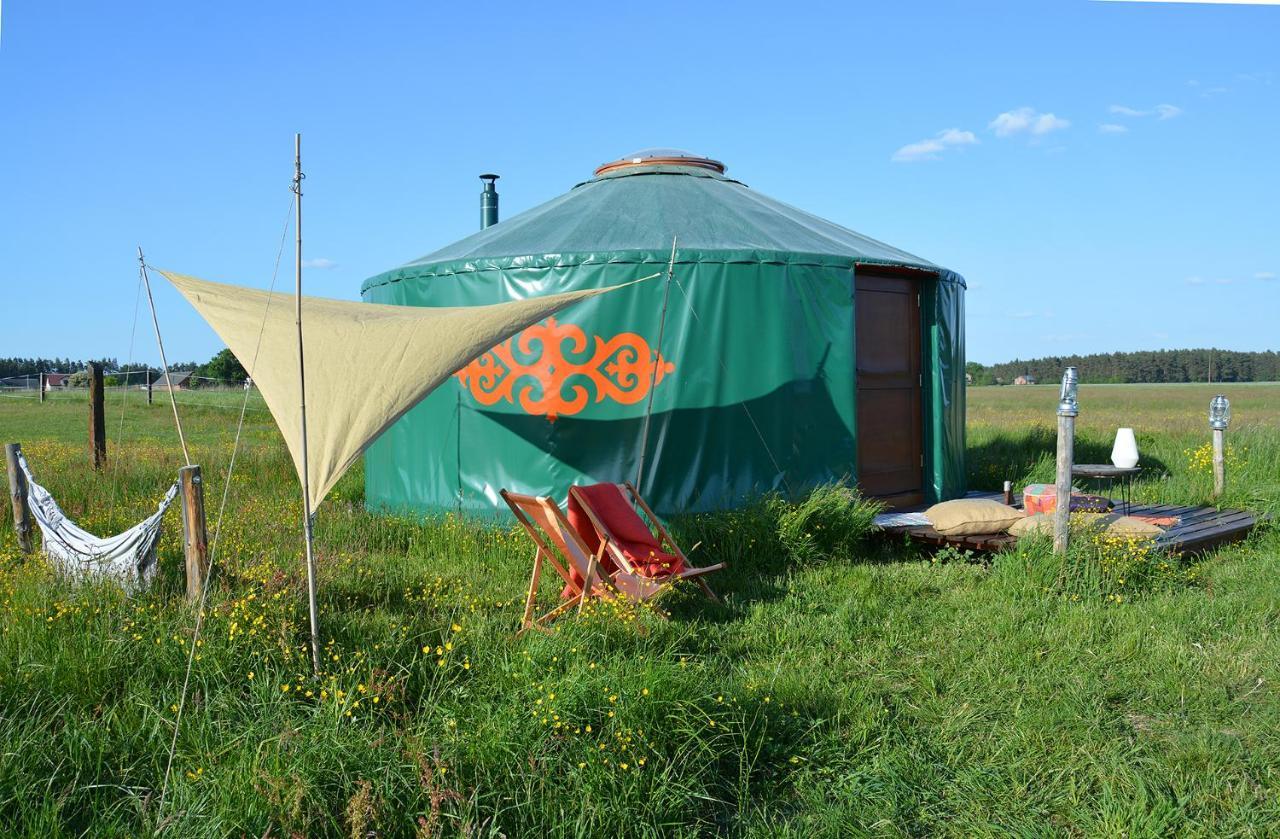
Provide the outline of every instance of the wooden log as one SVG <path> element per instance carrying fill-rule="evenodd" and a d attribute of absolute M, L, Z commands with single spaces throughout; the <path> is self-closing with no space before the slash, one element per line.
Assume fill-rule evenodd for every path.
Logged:
<path fill-rule="evenodd" d="M 182 504 L 186 577 L 186 597 L 188 602 L 194 604 L 199 602 L 208 570 L 208 545 L 201 470 L 199 464 L 181 468 L 179 473 Z"/>
<path fill-rule="evenodd" d="M 26 478 L 18 462 L 21 448 L 19 443 L 11 443 L 5 445 L 6 467 L 15 530 L 21 550 L 25 553 L 33 553 L 33 520 L 28 501 L 28 490 Z"/>
<path fill-rule="evenodd" d="M 1071 493 L 1071 476 L 1074 457 L 1074 416 L 1058 414 L 1057 466 L 1053 548 L 1055 554 L 1066 555 L 1069 543 L 1069 524 Z"/>
<path fill-rule="evenodd" d="M 88 370 L 90 375 L 89 390 L 90 415 L 89 420 L 89 439 L 94 470 L 100 470 L 105 464 L 107 455 L 106 442 L 103 373 L 101 366 L 97 364 L 88 364 Z"/>
<path fill-rule="evenodd" d="M 1013 506 L 1013 481 L 1006 480 L 1003 484 L 1003 503 L 1008 506 Z"/>
<path fill-rule="evenodd" d="M 1224 439 L 1225 429 L 1213 429 L 1213 462 L 1214 488 L 1214 499 L 1221 498 L 1225 488 L 1225 446 Z"/>

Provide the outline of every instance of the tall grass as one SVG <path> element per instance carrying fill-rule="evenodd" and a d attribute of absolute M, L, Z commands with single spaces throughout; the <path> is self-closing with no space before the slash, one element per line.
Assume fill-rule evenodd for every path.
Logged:
<path fill-rule="evenodd" d="M 711 579 L 722 605 L 680 589 L 666 603 L 669 621 L 644 610 L 601 608 L 516 639 L 532 549 L 520 533 L 450 517 L 375 516 L 363 511 L 360 470 L 347 477 L 317 517 L 325 672 L 312 679 L 307 658 L 296 480 L 279 438 L 265 418 L 252 418 L 219 538 L 216 574 L 166 800 L 158 801 L 194 616 L 182 601 L 177 514 L 167 519 L 158 584 L 132 600 L 107 586 L 69 584 L 18 552 L 8 519 L 0 527 L 0 820 L 9 835 L 336 836 L 585 836 L 1046 835 L 1270 835 L 1280 831 L 1280 701 L 1273 676 L 1280 661 L 1280 540 L 1270 528 L 1193 566 L 1199 579 L 1144 583 L 1124 598 L 1083 552 L 1071 576 L 1034 541 L 990 564 L 932 563 L 917 549 L 883 540 L 823 542 L 819 561 L 790 562 L 778 509 L 768 503 L 722 515 L 676 519 L 671 525 L 698 562 L 728 561 L 729 569 Z M 145 515 L 181 466 L 166 404 L 125 403 L 121 444 L 113 421 L 108 469 L 88 470 L 82 404 L 0 404 L 0 431 L 24 443 L 33 468 L 71 515 L 100 533 L 120 529 Z M 1085 388 L 1081 427 L 1087 445 L 1107 448 L 1115 419 L 1136 426 L 1149 472 L 1139 486 L 1141 496 L 1203 502 L 1209 486 L 1187 453 L 1203 441 L 1198 394 L 1188 409 L 1142 388 L 1115 389 L 1115 415 L 1095 425 L 1088 412 L 1108 399 Z M 1034 474 L 1051 443 L 1028 426 L 1043 389 L 974 390 L 970 456 L 975 483 Z M 1227 503 L 1276 508 L 1278 388 L 1254 407 L 1235 396 L 1237 453 Z M 234 412 L 183 406 L 189 440 L 205 471 L 212 518 L 230 453 Z"/>

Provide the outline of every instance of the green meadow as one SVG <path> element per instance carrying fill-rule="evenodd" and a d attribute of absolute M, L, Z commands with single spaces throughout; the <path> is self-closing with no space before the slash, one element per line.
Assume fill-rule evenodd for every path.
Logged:
<path fill-rule="evenodd" d="M 193 610 L 184 604 L 179 513 L 167 516 L 156 585 L 129 599 L 109 584 L 70 584 L 19 551 L 8 513 L 0 521 L 0 830 L 14 836 L 510 836 L 1277 836 L 1280 825 L 1280 534 L 1267 522 L 1246 541 L 1191 560 L 1082 537 L 1064 561 L 1035 539 L 991 560 L 871 538 L 795 555 L 786 548 L 786 504 L 770 499 L 735 513 L 673 520 L 673 530 L 699 562 L 727 561 L 729 569 L 710 578 L 722 605 L 680 588 L 662 602 L 670 618 L 618 603 L 557 621 L 552 633 L 517 636 L 532 547 L 512 526 L 365 512 L 360 469 L 346 476 L 316 517 L 324 673 L 310 674 L 296 479 L 281 440 L 259 403 L 248 414 L 225 508 L 219 516 L 241 397 L 188 392 L 181 407 L 193 459 L 203 465 L 216 567 L 199 644 L 192 649 Z M 1226 504 L 1280 515 L 1280 385 L 1082 386 L 1077 461 L 1106 461 L 1116 426 L 1135 427 L 1145 472 L 1134 494 L 1148 502 L 1209 503 L 1207 404 L 1220 389 L 1232 399 Z M 163 394 L 149 408 L 140 393 L 114 391 L 108 400 L 109 462 L 98 474 L 89 469 L 84 400 L 0 398 L 0 437 L 22 443 L 33 470 L 72 518 L 96 533 L 118 532 L 149 514 L 183 462 Z M 969 389 L 969 470 L 973 489 L 1052 478 L 1055 387 Z M 189 656 L 191 681 L 175 742 L 175 721 Z"/>

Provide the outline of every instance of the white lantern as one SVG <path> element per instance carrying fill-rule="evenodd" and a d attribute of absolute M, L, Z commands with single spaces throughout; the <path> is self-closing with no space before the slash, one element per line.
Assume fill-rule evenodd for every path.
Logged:
<path fill-rule="evenodd" d="M 1072 366 L 1065 369 L 1062 379 L 1058 416 L 1074 417 L 1078 415 L 1078 403 L 1077 399 L 1078 389 L 1078 381 L 1077 368 Z"/>
<path fill-rule="evenodd" d="M 1224 395 L 1218 394 L 1211 400 L 1209 416 L 1211 429 L 1218 430 L 1225 430 L 1228 426 L 1231 418 L 1231 414 L 1229 400 Z"/>
<path fill-rule="evenodd" d="M 1112 463 L 1118 468 L 1131 468 L 1136 466 L 1139 460 L 1139 455 L 1133 428 L 1119 428 L 1116 435 L 1111 456 Z"/>

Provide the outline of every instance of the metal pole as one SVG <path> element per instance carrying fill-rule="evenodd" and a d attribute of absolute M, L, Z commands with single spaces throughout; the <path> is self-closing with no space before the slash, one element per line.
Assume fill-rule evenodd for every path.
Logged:
<path fill-rule="evenodd" d="M 643 488 L 641 484 L 646 457 L 647 445 L 656 386 L 658 367 L 661 361 L 661 352 L 665 330 L 665 323 L 668 307 L 669 295 L 673 274 L 678 237 L 673 236 L 672 249 L 667 272 L 657 345 L 654 349 L 647 406 L 642 431 L 636 477 L 634 484 L 637 490 Z"/>
<path fill-rule="evenodd" d="M 147 296 L 162 365 L 164 378 L 166 382 L 176 426 L 186 465 L 193 465 L 190 456 L 186 443 L 177 408 L 173 384 L 159 327 L 147 269 L 142 249 L 138 245 L 138 255 L 140 270 Z"/>
<path fill-rule="evenodd" d="M 320 658 L 316 574 L 313 550 L 312 512 L 310 493 L 305 390 L 305 372 L 302 315 L 302 196 L 301 183 L 304 177 L 301 169 L 300 132 L 295 137 L 295 175 L 292 188 L 295 195 L 295 305 L 298 346 L 301 430 L 302 488 L 304 515 L 303 528 L 304 532 L 310 630 L 310 641 L 314 673 L 318 673 Z"/>
<path fill-rule="evenodd" d="M 1225 446 L 1224 442 L 1225 428 L 1215 428 L 1211 430 L 1213 435 L 1213 455 L 1214 499 L 1221 498 L 1225 488 Z"/>
<path fill-rule="evenodd" d="M 1053 548 L 1054 554 L 1065 555 L 1069 545 L 1069 524 L 1073 460 L 1074 456 L 1074 424 L 1078 411 L 1075 392 L 1077 380 L 1076 368 L 1069 366 L 1063 376 L 1061 395 L 1058 411 L 1057 468 L 1056 481 Z"/>

